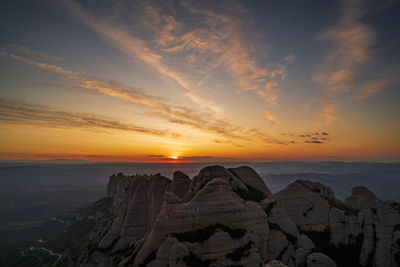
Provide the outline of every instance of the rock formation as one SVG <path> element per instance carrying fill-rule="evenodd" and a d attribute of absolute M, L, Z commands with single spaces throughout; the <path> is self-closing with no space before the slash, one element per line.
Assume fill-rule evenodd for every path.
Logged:
<path fill-rule="evenodd" d="M 355 187 L 352 191 L 352 195 L 343 202 L 335 198 L 333 191 L 328 187 L 318 183 L 301 180 L 297 180 L 275 195 L 276 199 L 284 206 L 291 220 L 299 227 L 300 231 L 312 239 L 318 250 L 329 256 L 340 266 L 400 266 L 399 238 L 400 220 L 400 213 L 399 204 L 391 201 L 378 200 L 374 194 L 364 187 Z"/>
<path fill-rule="evenodd" d="M 189 186 L 190 186 L 191 180 L 187 175 L 179 171 L 176 171 L 173 176 L 172 185 L 171 184 L 172 188 L 171 189 L 173 193 L 177 196 L 182 199 L 188 190 Z"/>
<path fill-rule="evenodd" d="M 151 176 L 141 175 L 127 176 L 120 174 L 111 177 L 107 189 L 107 196 L 112 199 L 112 216 L 108 222 L 96 227 L 91 236 L 91 240 L 79 260 L 79 266 L 290 266 L 396 266 L 400 253 L 400 244 L 399 209 L 396 203 L 379 200 L 365 188 L 355 188 L 352 195 L 344 203 L 336 199 L 332 190 L 322 184 L 298 180 L 274 196 L 259 175 L 249 167 L 226 169 L 220 166 L 204 167 L 193 179 L 180 172 L 175 172 L 172 180 L 158 174 Z M 348 263 L 343 264 L 343 254 Z M 350 253 L 352 258 L 346 258 Z"/>

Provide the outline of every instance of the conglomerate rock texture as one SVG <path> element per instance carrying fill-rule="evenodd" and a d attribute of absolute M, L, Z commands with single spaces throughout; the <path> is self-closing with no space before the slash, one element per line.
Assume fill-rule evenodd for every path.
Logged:
<path fill-rule="evenodd" d="M 260 176 L 250 167 L 242 167 L 229 169 L 219 166 L 204 167 L 192 180 L 183 172 L 176 172 L 172 180 L 158 174 L 150 176 L 142 175 L 127 176 L 120 174 L 111 176 L 107 189 L 107 196 L 112 199 L 112 219 L 103 227 L 97 227 L 79 261 L 71 264 L 73 266 L 236 266 L 399 266 L 400 248 L 400 217 L 397 203 L 379 200 L 365 188 L 354 188 L 352 196 L 347 199 L 345 203 L 335 199 L 333 191 L 320 183 L 298 180 L 277 194 L 272 194 Z"/>

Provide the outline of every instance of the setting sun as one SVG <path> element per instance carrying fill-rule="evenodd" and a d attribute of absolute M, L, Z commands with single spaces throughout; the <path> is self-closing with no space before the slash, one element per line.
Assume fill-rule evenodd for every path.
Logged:
<path fill-rule="evenodd" d="M 178 159 L 178 156 L 172 156 L 169 158 L 174 159 Z"/>

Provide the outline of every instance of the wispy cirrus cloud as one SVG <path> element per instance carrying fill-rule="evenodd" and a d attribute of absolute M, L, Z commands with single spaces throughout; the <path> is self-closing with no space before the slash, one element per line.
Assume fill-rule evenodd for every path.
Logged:
<path fill-rule="evenodd" d="M 153 107 L 160 105 L 156 101 L 161 101 L 166 99 L 159 97 L 150 95 L 145 93 L 144 91 L 134 87 L 125 87 L 115 81 L 107 82 L 96 80 L 83 74 L 65 69 L 57 65 L 51 64 L 35 61 L 25 57 L 0 51 L 0 55 L 7 56 L 11 58 L 24 63 L 38 68 L 47 71 L 57 74 L 67 79 L 77 82 L 79 87 L 99 92 L 100 93 L 115 97 L 121 98 L 133 102 Z"/>
<path fill-rule="evenodd" d="M 9 44 L 5 45 L 0 45 L 0 50 L 11 53 L 22 53 L 26 55 L 31 56 L 45 60 L 50 61 L 56 62 L 60 62 L 64 61 L 60 58 L 53 56 L 47 54 L 46 52 L 34 50 L 30 47 L 13 44 Z"/>
<path fill-rule="evenodd" d="M 354 87 L 352 83 L 354 79 L 371 57 L 371 53 L 369 50 L 375 41 L 375 33 L 372 28 L 362 23 L 361 19 L 365 13 L 364 1 L 342 1 L 342 14 L 338 25 L 332 28 L 327 30 L 319 35 L 318 39 L 322 41 L 330 41 L 334 44 L 332 49 L 325 58 L 325 61 L 318 71 L 313 76 L 313 80 L 322 84 L 328 93 L 334 94 L 351 90 Z"/>
<path fill-rule="evenodd" d="M 163 130 L 141 126 L 129 123 L 125 123 L 113 118 L 111 118 L 94 114 L 71 112 L 52 108 L 27 102 L 11 100 L 10 99 L 0 98 L 0 122 L 12 124 L 23 124 L 39 126 L 43 126 L 51 128 L 76 129 L 82 129 L 90 131 L 111 131 L 115 130 L 131 132 L 148 135 L 172 138 L 181 138 L 180 134 L 167 130 Z"/>
<path fill-rule="evenodd" d="M 244 91 L 253 91 L 260 97 L 270 104 L 276 104 L 280 95 L 279 86 L 279 80 L 286 79 L 286 68 L 282 65 L 272 69 L 262 67 L 256 59 L 255 47 L 252 43 L 248 41 L 241 29 L 243 22 L 240 17 L 229 13 L 219 14 L 207 8 L 207 6 L 200 3 L 196 3 L 184 2 L 183 9 L 193 18 L 192 26 L 188 29 L 184 29 L 183 24 L 177 21 L 174 17 L 169 14 L 164 14 L 161 8 L 149 6 L 147 8 L 151 23 L 146 22 L 156 33 L 156 42 L 162 51 L 174 55 L 185 54 L 186 65 L 189 66 L 202 75 L 211 76 L 216 69 L 222 68 L 233 77 L 240 89 Z M 287 59 L 293 61 L 293 57 Z"/>
<path fill-rule="evenodd" d="M 277 122 L 277 118 L 269 111 L 266 110 L 262 112 L 262 115 L 265 120 L 272 124 L 278 123 Z"/>
<path fill-rule="evenodd" d="M 283 64 L 289 64 L 294 61 L 294 56 L 290 56 L 279 65 L 267 68 L 257 61 L 260 53 L 252 41 L 248 40 L 241 27 L 246 20 L 235 14 L 216 12 L 201 2 L 180 2 L 178 6 L 166 4 L 168 2 L 162 2 L 153 5 L 149 2 L 143 3 L 144 9 L 131 10 L 130 5 L 120 8 L 109 17 L 90 14 L 84 7 L 73 1 L 62 1 L 63 4 L 72 15 L 97 33 L 124 53 L 149 65 L 164 77 L 174 82 L 187 91 L 183 94 L 200 106 L 210 109 L 214 112 L 220 113 L 222 108 L 213 102 L 211 93 L 205 97 L 206 92 L 214 88 L 215 80 L 219 78 L 218 71 L 222 69 L 232 77 L 241 92 L 250 91 L 271 105 L 277 104 L 281 93 L 279 89 L 279 81 L 286 78 L 286 68 Z M 123 16 L 121 10 L 129 10 L 134 13 L 136 11 L 141 17 L 139 25 L 127 27 L 125 23 L 117 19 L 118 15 Z M 143 37 L 139 34 L 143 27 L 149 29 Z M 206 82 L 210 79 L 214 80 L 212 84 Z M 180 16 L 176 14 L 184 14 Z"/>
<path fill-rule="evenodd" d="M 397 75 L 396 77 L 390 77 L 380 78 L 363 83 L 363 84 L 355 90 L 359 91 L 354 95 L 353 99 L 357 100 L 362 101 L 377 93 L 382 90 L 389 85 L 399 80 L 400 79 Z"/>
<path fill-rule="evenodd" d="M 257 128 L 249 130 L 213 113 L 208 113 L 200 112 L 194 108 L 183 106 L 177 106 L 169 104 L 167 99 L 160 97 L 151 95 L 140 89 L 129 86 L 125 86 L 115 81 L 110 82 L 97 80 L 92 77 L 89 77 L 81 73 L 71 71 L 56 65 L 38 62 L 24 57 L 0 51 L 0 55 L 7 56 L 24 63 L 59 75 L 63 78 L 73 81 L 81 88 L 89 90 L 112 97 L 121 99 L 150 108 L 152 112 L 145 112 L 144 115 L 152 116 L 164 119 L 170 123 L 186 126 L 207 133 L 215 134 L 228 139 L 233 139 L 244 142 L 254 139 L 267 143 L 282 144 L 287 144 L 278 138 L 267 135 L 263 130 Z M 237 142 L 230 141 L 232 144 Z"/>
<path fill-rule="evenodd" d="M 363 82 L 356 82 L 357 78 L 366 70 L 366 66 L 374 59 L 373 56 L 372 47 L 376 40 L 376 33 L 374 29 L 363 22 L 363 18 L 368 12 L 365 0 L 358 0 L 354 1 L 342 1 L 341 16 L 337 25 L 324 31 L 318 35 L 318 40 L 323 41 L 331 42 L 332 45 L 323 62 L 312 76 L 312 80 L 322 85 L 323 89 L 323 95 L 317 100 L 322 107 L 322 112 L 318 114 L 321 121 L 321 126 L 329 126 L 339 119 L 337 112 L 339 108 L 336 97 L 341 94 L 352 94 L 354 99 L 363 100 L 380 91 L 390 84 L 398 80 L 397 75 L 387 76 L 383 78 L 370 79 Z"/>
<path fill-rule="evenodd" d="M 147 64 L 153 68 L 165 77 L 173 81 L 188 92 L 186 95 L 195 103 L 202 105 L 215 111 L 216 113 L 221 108 L 211 101 L 200 96 L 196 95 L 194 91 L 195 87 L 191 81 L 185 78 L 183 74 L 178 71 L 171 68 L 163 61 L 163 56 L 155 51 L 147 45 L 145 41 L 137 37 L 124 25 L 119 25 L 114 22 L 107 21 L 106 19 L 102 19 L 97 16 L 93 16 L 87 12 L 77 3 L 73 1 L 60 1 L 67 9 L 70 13 L 84 24 L 88 26 L 105 39 L 126 54 Z"/>

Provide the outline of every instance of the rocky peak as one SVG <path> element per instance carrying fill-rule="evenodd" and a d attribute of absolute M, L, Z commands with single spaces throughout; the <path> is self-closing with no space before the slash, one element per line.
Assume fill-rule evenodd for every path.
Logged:
<path fill-rule="evenodd" d="M 184 197 L 185 202 L 191 199 L 209 182 L 214 179 L 221 179 L 226 181 L 231 187 L 235 193 L 245 200 L 250 200 L 258 202 L 272 194 L 263 181 L 255 172 L 255 171 L 248 167 L 244 167 L 228 169 L 218 165 L 210 166 L 204 168 L 193 178 L 188 190 Z"/>
<path fill-rule="evenodd" d="M 249 167 L 226 169 L 221 166 L 204 167 L 192 180 L 182 172 L 175 172 L 172 181 L 160 175 L 147 176 L 143 175 L 125 176 L 121 174 L 111 177 L 108 187 L 108 194 L 112 199 L 115 207 L 113 220 L 107 226 L 93 234 L 94 238 L 81 261 L 82 266 L 104 265 L 141 266 L 149 265 L 158 266 L 230 266 L 234 265 L 259 266 L 275 259 L 279 259 L 289 266 L 299 266 L 307 262 L 307 257 L 312 251 L 314 244 L 307 236 L 300 234 L 296 226 L 291 220 L 281 204 L 277 202 L 259 175 Z"/>
<path fill-rule="evenodd" d="M 340 266 L 400 266 L 400 246 L 395 242 L 400 242 L 400 213 L 396 211 L 394 202 L 380 200 L 369 190 L 365 187 L 361 186 L 353 188 L 351 196 L 346 199 L 345 203 L 335 198 L 332 189 L 319 183 L 301 180 L 297 180 L 275 195 L 276 200 L 282 203 L 290 218 L 299 228 L 301 232 L 309 236 L 320 250 L 333 259 Z M 307 266 L 313 266 L 313 260 L 309 262 L 309 256 Z M 314 265 L 317 266 L 334 266 L 329 265 Z M 317 258 L 322 260 L 325 256 Z"/>
<path fill-rule="evenodd" d="M 301 179 L 296 181 L 298 183 L 299 183 L 310 190 L 317 193 L 322 197 L 325 199 L 334 199 L 335 197 L 333 190 L 329 187 L 324 185 L 319 182 L 315 182 Z"/>
<path fill-rule="evenodd" d="M 242 167 L 232 168 L 228 169 L 231 173 L 237 177 L 244 183 L 249 187 L 249 186 L 258 190 L 270 197 L 274 196 L 273 195 L 266 185 L 261 177 L 257 174 L 255 170 L 247 166 L 240 166 Z"/>
<path fill-rule="evenodd" d="M 357 209 L 374 208 L 376 205 L 377 197 L 369 190 L 366 187 L 362 186 L 357 186 L 352 189 L 351 194 L 352 195 L 347 198 L 346 197 L 345 203 L 355 209 Z"/>
<path fill-rule="evenodd" d="M 179 171 L 176 171 L 173 176 L 173 178 L 171 186 L 171 190 L 174 194 L 180 198 L 183 198 L 186 192 L 188 191 L 191 180 L 187 175 Z"/>
<path fill-rule="evenodd" d="M 367 189 L 363 187 L 354 188 L 351 196 L 344 203 L 336 198 L 332 190 L 320 183 L 302 180 L 297 180 L 278 193 L 273 195 L 258 174 L 249 167 L 242 167 L 227 169 L 221 166 L 204 167 L 192 180 L 182 172 L 175 172 L 173 178 L 169 179 L 160 175 L 137 175 L 127 176 L 120 174 L 111 176 L 106 193 L 113 201 L 112 215 L 107 223 L 97 226 L 92 234 L 90 243 L 80 259 L 79 266 L 231 266 L 235 265 L 250 266 L 299 266 L 373 266 L 392 267 L 400 265 L 400 222 L 399 203 L 379 200 Z"/>

